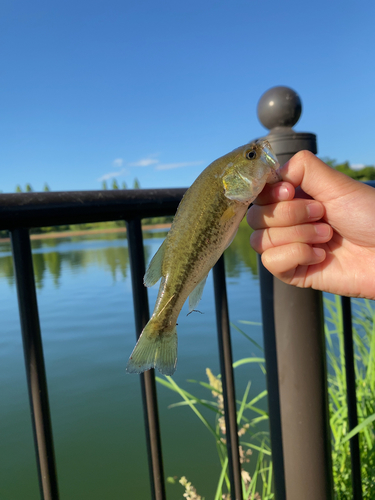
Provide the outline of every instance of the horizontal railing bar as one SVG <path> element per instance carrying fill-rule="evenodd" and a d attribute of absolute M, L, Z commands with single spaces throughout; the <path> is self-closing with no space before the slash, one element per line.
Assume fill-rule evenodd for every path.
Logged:
<path fill-rule="evenodd" d="M 177 188 L 175 189 L 143 189 L 53 192 L 0 194 L 0 230 L 21 227 L 29 228 L 34 227 L 120 220 L 129 220 L 135 217 L 140 218 L 174 215 L 180 201 L 187 188 Z"/>
<path fill-rule="evenodd" d="M 141 189 L 50 192 L 14 193 L 0 194 L 0 230 L 22 227 L 28 228 L 70 224 L 111 221 L 124 219 L 129 220 L 135 217 L 141 218 L 171 215 L 175 214 L 178 205 L 187 188 L 170 189 Z M 375 187 L 375 181 L 367 181 L 366 184 Z"/>

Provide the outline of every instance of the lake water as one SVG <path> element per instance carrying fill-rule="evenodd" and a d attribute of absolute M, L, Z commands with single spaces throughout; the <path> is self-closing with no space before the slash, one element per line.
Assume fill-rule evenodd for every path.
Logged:
<path fill-rule="evenodd" d="M 126 234 L 115 234 L 32 241 L 33 258 L 46 366 L 61 500 L 118 500 L 122 499 L 147 500 L 150 496 L 139 377 L 125 373 L 126 362 L 135 344 L 135 334 L 128 252 Z M 15 284 L 9 243 L 0 243 L 0 496 L 4 500 L 38 500 L 39 495 Z M 214 439 L 188 407 L 168 408 L 180 400 L 179 396 L 158 384 L 158 391 L 165 475 L 180 477 L 185 474 L 207 500 L 213 497 L 220 470 Z M 179 358 L 174 380 L 187 391 L 206 399 L 212 399 L 210 391 L 187 380 L 207 381 L 205 371 L 208 366 L 215 375 L 219 373 L 212 277 L 210 273 L 199 307 L 201 313 L 189 314 L 185 304 L 179 319 Z M 249 246 L 249 228 L 241 227 L 232 245 L 226 252 L 227 283 L 231 322 L 240 327 L 257 342 L 262 344 L 262 334 L 260 325 L 243 325 L 241 319 L 261 323 L 259 286 L 256 268 L 256 256 Z M 235 369 L 237 399 L 241 399 L 247 383 L 251 380 L 250 399 L 265 388 L 265 379 L 258 364 L 247 364 Z M 247 339 L 233 328 L 232 335 L 234 360 L 261 354 Z M 145 250 L 148 262 L 165 237 L 165 233 L 154 231 L 145 233 Z M 182 499 L 183 487 L 167 483 L 168 500 Z M 158 285 L 149 290 L 150 308 L 155 303 Z M 206 411 L 205 415 L 214 423 L 214 415 Z"/>

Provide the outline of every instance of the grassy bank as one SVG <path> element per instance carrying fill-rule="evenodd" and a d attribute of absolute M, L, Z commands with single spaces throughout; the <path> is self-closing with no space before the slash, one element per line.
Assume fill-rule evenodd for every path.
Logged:
<path fill-rule="evenodd" d="M 349 500 L 353 498 L 351 479 L 351 466 L 349 438 L 354 434 L 359 433 L 363 498 L 369 500 L 375 499 L 375 315 L 374 304 L 368 300 L 352 300 L 353 314 L 353 334 L 358 418 L 359 422 L 357 428 L 350 432 L 348 428 L 348 412 L 346 396 L 346 381 L 342 314 L 340 298 L 335 296 L 331 298 L 325 298 L 325 326 L 328 372 L 328 386 L 334 489 L 334 500 Z M 273 485 L 273 467 L 270 444 L 269 433 L 263 430 L 261 423 L 268 420 L 268 414 L 258 405 L 267 395 L 266 390 L 259 394 L 251 394 L 250 381 L 244 393 L 237 403 L 237 419 L 240 446 L 239 451 L 242 468 L 243 498 L 247 500 L 274 500 Z M 218 478 L 215 500 L 231 500 L 229 480 L 227 470 L 228 459 L 225 443 L 225 429 L 222 391 L 220 375 L 214 376 L 207 367 L 207 381 L 188 381 L 206 388 L 208 397 L 204 399 L 194 396 L 191 391 L 178 386 L 171 377 L 157 378 L 158 383 L 179 394 L 181 401 L 171 406 L 185 406 L 195 413 L 198 418 L 212 436 L 215 443 L 221 470 Z M 174 491 L 181 490 L 180 483 L 185 490 L 183 496 L 188 500 L 202 500 L 206 499 L 193 486 L 194 478 L 179 477 L 168 477 L 168 483 L 175 484 Z M 246 363 L 258 363 L 265 374 L 263 351 L 260 346 L 255 345 L 259 351 L 259 355 L 238 360 L 233 364 L 234 368 Z M 254 350 L 254 341 L 244 332 L 236 326 L 232 325 L 252 342 Z M 212 419 L 203 413 L 205 409 L 211 411 Z"/>

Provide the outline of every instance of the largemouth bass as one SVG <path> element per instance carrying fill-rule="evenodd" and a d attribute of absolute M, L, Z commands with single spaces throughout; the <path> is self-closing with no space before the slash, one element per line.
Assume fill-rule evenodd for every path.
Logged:
<path fill-rule="evenodd" d="M 142 332 L 127 364 L 127 371 L 131 373 L 140 373 L 151 368 L 157 368 L 161 374 L 171 375 L 175 372 L 177 360 L 177 341 L 176 322 L 182 306 L 189 296 L 189 311 L 194 310 L 200 300 L 208 273 L 232 241 L 249 205 L 257 196 L 266 184 L 277 182 L 281 179 L 277 171 L 279 165 L 269 143 L 263 140 L 244 145 L 214 161 L 202 172 L 185 194 L 178 208 L 171 228 L 166 238 L 152 259 L 143 279 L 146 287 L 154 286 L 161 277 L 160 287 L 152 316 Z"/>

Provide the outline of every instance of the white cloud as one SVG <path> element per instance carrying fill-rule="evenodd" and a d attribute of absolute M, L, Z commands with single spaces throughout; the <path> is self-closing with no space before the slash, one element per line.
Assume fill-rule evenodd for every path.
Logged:
<path fill-rule="evenodd" d="M 366 166 L 363 164 L 351 164 L 350 167 L 353 170 L 360 170 Z"/>
<path fill-rule="evenodd" d="M 147 158 L 143 158 L 136 162 L 131 163 L 127 164 L 132 167 L 145 167 L 157 164 L 159 163 L 159 160 L 155 158 L 149 157 Z"/>
<path fill-rule="evenodd" d="M 169 163 L 161 164 L 157 165 L 155 169 L 158 170 L 166 170 L 184 167 L 195 166 L 197 166 L 202 165 L 203 161 L 194 161 L 192 162 L 185 162 Z"/>
<path fill-rule="evenodd" d="M 125 175 L 127 173 L 126 169 L 122 169 L 122 170 L 114 172 L 110 172 L 104 175 L 97 179 L 98 181 L 99 182 L 106 181 L 112 178 L 113 178 Z"/>
<path fill-rule="evenodd" d="M 118 158 L 113 161 L 113 165 L 116 167 L 121 167 L 123 165 L 123 161 L 125 161 L 121 158 Z"/>

